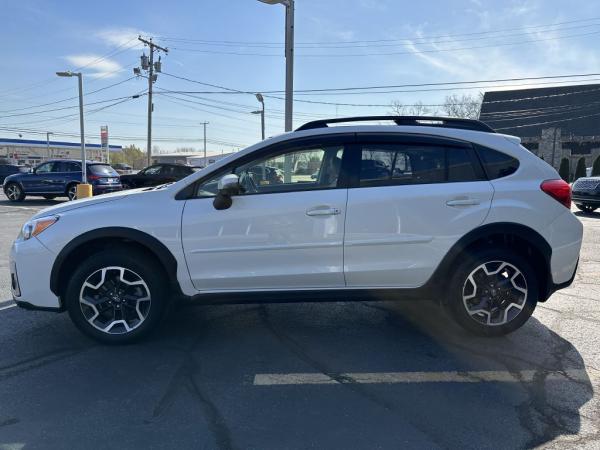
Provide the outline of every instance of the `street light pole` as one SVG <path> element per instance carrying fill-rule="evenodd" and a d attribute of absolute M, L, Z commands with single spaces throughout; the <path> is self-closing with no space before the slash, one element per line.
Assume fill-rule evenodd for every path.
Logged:
<path fill-rule="evenodd" d="M 271 4 L 283 4 L 286 8 L 286 21 L 285 44 L 286 71 L 285 116 L 285 131 L 292 131 L 293 123 L 293 76 L 294 54 L 294 0 L 258 0 L 264 3 Z"/>
<path fill-rule="evenodd" d="M 47 148 L 47 158 L 50 159 L 50 145 L 49 136 L 54 134 L 51 132 L 46 132 Z"/>
<path fill-rule="evenodd" d="M 252 114 L 260 114 L 261 116 L 261 136 L 263 141 L 265 138 L 265 108 L 263 95 L 259 93 L 255 94 L 255 95 L 257 99 L 261 104 L 261 110 L 257 111 L 253 111 Z"/>
<path fill-rule="evenodd" d="M 204 160 L 204 166 L 205 168 L 208 164 L 207 163 L 207 150 L 206 141 L 207 139 L 206 128 L 209 123 L 210 122 L 204 122 L 200 123 L 203 125 L 203 140 Z"/>
<path fill-rule="evenodd" d="M 60 77 L 71 77 L 76 76 L 78 79 L 79 103 L 80 127 L 81 148 L 82 172 L 82 178 L 81 185 L 87 185 L 86 161 L 87 161 L 86 155 L 85 140 L 84 124 L 83 101 L 82 73 L 76 72 L 67 71 L 65 72 L 55 72 Z M 79 191 L 78 194 L 79 197 Z"/>

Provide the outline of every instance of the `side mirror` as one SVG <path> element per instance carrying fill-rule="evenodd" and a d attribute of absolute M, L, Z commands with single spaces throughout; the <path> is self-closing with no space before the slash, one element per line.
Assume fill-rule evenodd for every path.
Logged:
<path fill-rule="evenodd" d="M 218 210 L 228 209 L 232 204 L 232 196 L 240 193 L 239 177 L 234 174 L 228 174 L 221 178 L 218 183 L 218 191 L 216 196 L 213 201 L 213 206 Z"/>

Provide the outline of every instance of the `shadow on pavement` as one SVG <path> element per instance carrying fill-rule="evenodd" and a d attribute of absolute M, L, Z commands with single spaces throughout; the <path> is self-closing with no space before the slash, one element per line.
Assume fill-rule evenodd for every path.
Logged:
<path fill-rule="evenodd" d="M 0 206 L 6 206 L 39 207 L 37 206 L 47 207 L 62 203 L 67 200 L 65 199 L 53 200 L 49 200 L 41 198 L 27 198 L 21 202 L 12 202 L 6 199 L 0 199 Z"/>
<path fill-rule="evenodd" d="M 577 211 L 573 214 L 579 217 L 587 217 L 596 218 L 600 219 L 600 211 L 597 210 L 597 211 L 589 213 L 581 211 Z"/>
<path fill-rule="evenodd" d="M 520 330 L 504 338 L 476 338 L 459 329 L 436 306 L 428 302 L 410 303 L 367 303 L 240 305 L 177 308 L 165 321 L 159 332 L 144 342 L 132 346 L 112 347 L 98 345 L 77 333 L 65 315 L 28 313 L 26 325 L 11 332 L 7 320 L 0 336 L 9 335 L 0 357 L 0 444 L 22 442 L 33 447 L 83 447 L 101 442 L 106 446 L 190 446 L 212 448 L 393 448 L 403 447 L 520 448 L 542 445 L 562 436 L 577 435 L 581 428 L 580 410 L 594 395 L 588 377 L 570 378 L 565 371 L 586 368 L 575 346 L 533 318 Z M 350 373 L 472 371 L 508 370 L 517 380 L 509 382 L 360 384 L 343 375 Z M 341 383 L 325 385 L 254 386 L 254 375 L 266 373 L 324 373 Z M 519 380 L 520 371 L 534 370 L 533 381 Z"/>

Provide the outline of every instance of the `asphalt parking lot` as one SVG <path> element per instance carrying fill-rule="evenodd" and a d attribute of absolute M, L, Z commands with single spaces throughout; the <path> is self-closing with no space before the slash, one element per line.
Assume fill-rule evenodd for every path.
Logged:
<path fill-rule="evenodd" d="M 335 448 L 519 448 L 537 446 L 553 448 L 600 448 L 600 320 L 600 214 L 578 214 L 585 227 L 584 244 L 575 284 L 539 305 L 531 320 L 520 330 L 504 338 L 478 339 L 459 330 L 433 302 L 297 304 L 188 307 L 173 310 L 156 335 L 137 345 L 118 347 L 104 347 L 78 333 L 65 314 L 25 311 L 13 306 L 9 292 L 8 251 L 21 226 L 33 213 L 55 201 L 28 200 L 16 206 L 0 196 L 0 448 L 254 448 L 258 449 Z"/>

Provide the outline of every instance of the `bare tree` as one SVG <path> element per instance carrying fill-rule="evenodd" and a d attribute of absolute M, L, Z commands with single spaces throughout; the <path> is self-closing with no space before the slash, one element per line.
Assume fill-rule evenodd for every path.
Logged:
<path fill-rule="evenodd" d="M 483 99 L 483 94 L 480 93 L 476 95 L 465 94 L 461 95 L 454 94 L 446 97 L 444 104 L 442 108 L 444 112 L 447 116 L 454 117 L 472 119 L 477 119 L 479 116 Z"/>
<path fill-rule="evenodd" d="M 392 114 L 399 115 L 417 116 L 436 115 L 438 111 L 436 109 L 424 104 L 420 100 L 414 104 L 410 105 L 405 105 L 398 101 L 393 101 L 391 105 L 392 110 Z"/>

